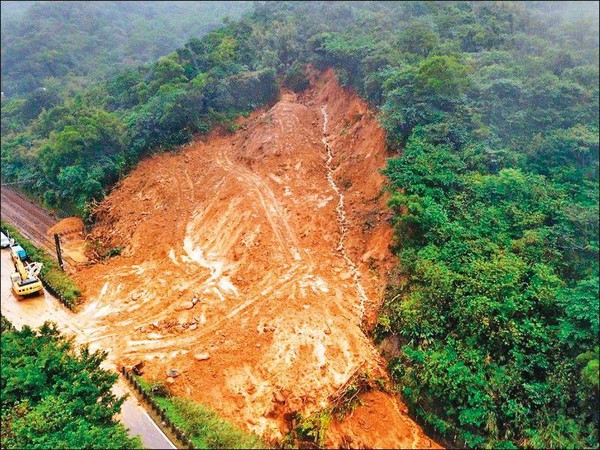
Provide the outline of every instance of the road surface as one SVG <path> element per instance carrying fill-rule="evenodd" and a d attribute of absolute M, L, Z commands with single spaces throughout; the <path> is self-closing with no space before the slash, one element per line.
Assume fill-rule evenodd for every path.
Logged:
<path fill-rule="evenodd" d="M 43 296 L 31 297 L 18 302 L 10 289 L 10 273 L 14 271 L 9 249 L 1 249 L 1 269 L 0 273 L 1 281 L 1 312 L 13 325 L 19 329 L 26 325 L 36 329 L 48 320 L 56 322 L 64 334 L 73 335 L 78 343 L 82 343 L 82 336 L 85 336 L 85 332 L 79 328 L 84 322 L 79 320 L 78 316 L 66 308 L 45 290 Z M 125 383 L 119 378 L 113 389 L 114 393 L 119 396 L 129 393 L 128 399 L 124 402 L 119 418 L 128 430 L 131 436 L 140 435 L 144 447 L 152 449 L 172 449 L 176 448 L 163 433 L 141 405 Z"/>

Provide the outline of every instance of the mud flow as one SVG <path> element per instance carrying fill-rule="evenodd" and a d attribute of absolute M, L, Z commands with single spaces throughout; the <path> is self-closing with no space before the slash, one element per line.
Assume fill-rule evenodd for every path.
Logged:
<path fill-rule="evenodd" d="M 109 247 L 122 247 L 121 255 L 80 270 L 76 276 L 89 301 L 79 316 L 89 338 L 109 351 L 117 365 L 132 365 L 144 360 L 145 379 L 165 381 L 167 369 L 176 368 L 181 375 L 168 381 L 174 394 L 207 403 L 227 418 L 273 443 L 285 435 L 294 412 L 308 415 L 327 406 L 330 398 L 356 373 L 385 374 L 378 353 L 362 330 L 373 325 L 385 285 L 385 274 L 394 264 L 388 248 L 392 234 L 380 170 L 386 163 L 384 136 L 375 116 L 355 94 L 340 87 L 331 71 L 314 78 L 312 87 L 302 95 L 284 93 L 278 103 L 245 119 L 235 134 L 216 133 L 182 148 L 178 154 L 155 156 L 143 162 L 107 198 L 97 212 L 104 224 L 94 230 L 94 237 Z M 373 391 L 346 421 L 330 426 L 327 446 L 424 447 L 434 445 L 408 417 L 404 407 L 391 395 Z"/>

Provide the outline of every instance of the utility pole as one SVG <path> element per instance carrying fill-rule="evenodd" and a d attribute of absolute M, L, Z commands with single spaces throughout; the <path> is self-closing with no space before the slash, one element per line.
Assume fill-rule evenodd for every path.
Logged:
<path fill-rule="evenodd" d="M 59 265 L 62 271 L 64 272 L 64 268 L 63 263 L 61 251 L 60 240 L 59 234 L 55 233 L 54 235 L 56 248 L 57 257 Z"/>

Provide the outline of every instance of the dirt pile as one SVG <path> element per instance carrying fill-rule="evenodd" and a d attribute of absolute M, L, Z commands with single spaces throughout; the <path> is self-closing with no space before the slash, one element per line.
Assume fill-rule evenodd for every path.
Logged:
<path fill-rule="evenodd" d="M 99 219 L 112 225 L 96 229 L 95 234 L 110 246 L 123 246 L 122 255 L 80 271 L 77 276 L 89 301 L 82 315 L 95 322 L 89 338 L 110 347 L 119 364 L 131 365 L 145 360 L 145 378 L 164 381 L 166 370 L 176 368 L 180 374 L 170 385 L 175 394 L 205 402 L 233 421 L 271 441 L 282 439 L 296 411 L 306 416 L 326 406 L 329 398 L 357 371 L 376 372 L 382 364 L 376 351 L 361 329 L 362 320 L 372 324 L 385 286 L 385 272 L 393 263 L 388 247 L 392 231 L 381 190 L 384 180 L 377 170 L 385 164 L 384 135 L 374 116 L 357 96 L 339 87 L 331 71 L 315 79 L 310 90 L 300 96 L 287 92 L 270 110 L 251 116 L 234 135 L 214 135 L 184 147 L 179 154 L 155 156 L 145 161 L 113 191 L 98 210 Z M 394 398 L 383 394 L 386 400 L 376 403 L 377 414 L 388 417 L 404 430 L 388 430 L 388 425 L 362 436 L 358 427 L 332 429 L 329 445 L 340 445 L 348 435 L 369 446 L 424 447 L 431 444 L 414 423 L 401 412 Z"/>
<path fill-rule="evenodd" d="M 69 258 L 68 261 L 71 265 L 76 265 L 88 263 L 89 261 L 86 255 L 86 242 L 84 238 L 84 225 L 81 219 L 77 217 L 68 217 L 60 221 L 48 229 L 47 234 L 49 236 L 56 234 L 60 234 L 60 239 L 63 258 Z"/>
<path fill-rule="evenodd" d="M 81 219 L 77 217 L 70 217 L 61 220 L 49 229 L 48 228 L 47 235 L 54 235 L 55 233 L 64 234 L 79 232 L 83 231 L 83 223 Z"/>

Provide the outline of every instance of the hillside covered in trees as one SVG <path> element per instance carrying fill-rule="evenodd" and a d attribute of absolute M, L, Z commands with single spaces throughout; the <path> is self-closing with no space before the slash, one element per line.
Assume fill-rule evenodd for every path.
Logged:
<path fill-rule="evenodd" d="M 257 2 L 248 14 L 150 64 L 126 70 L 88 88 L 69 93 L 38 91 L 2 103 L 2 177 L 41 197 L 46 204 L 85 214 L 91 201 L 99 199 L 144 156 L 187 142 L 196 133 L 206 133 L 217 124 L 235 127 L 233 119 L 275 99 L 281 86 L 300 91 L 307 85 L 304 67 L 333 68 L 342 83 L 353 88 L 378 111 L 391 149 L 398 151 L 385 170 L 392 194 L 398 267 L 391 277 L 387 301 L 374 334 L 377 339 L 393 335 L 399 338 L 400 354 L 390 362 L 391 373 L 413 412 L 449 439 L 468 446 L 521 447 L 598 447 L 598 154 L 599 100 L 598 79 L 598 3 L 424 2 Z"/>
<path fill-rule="evenodd" d="M 204 1 L 186 2 L 177 1 L 155 2 L 120 1 L 99 1 L 95 2 L 79 1 L 38 2 L 2 1 L 2 91 L 8 97 L 24 95 L 41 88 L 55 94 L 85 86 L 111 74 L 115 74 L 127 67 L 133 67 L 152 61 L 171 52 L 193 37 L 199 37 L 221 26 L 224 18 L 237 18 L 250 7 L 250 2 L 208 2 Z"/>

